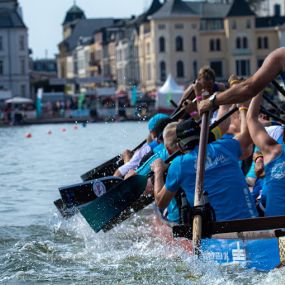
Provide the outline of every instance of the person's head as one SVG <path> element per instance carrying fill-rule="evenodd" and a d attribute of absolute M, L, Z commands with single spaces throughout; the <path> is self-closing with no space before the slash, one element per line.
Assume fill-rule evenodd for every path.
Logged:
<path fill-rule="evenodd" d="M 215 82 L 215 73 L 213 69 L 212 69 L 208 66 L 203 66 L 199 71 L 198 76 L 198 80 L 202 86 L 203 88 L 211 94 L 212 94 Z"/>
<path fill-rule="evenodd" d="M 152 139 L 155 139 L 156 137 L 156 133 L 154 131 L 155 126 L 157 122 L 161 119 L 165 118 L 169 118 L 169 116 L 165 114 L 161 113 L 159 113 L 155 115 L 149 120 L 148 124 L 148 128 L 151 135 Z"/>
<path fill-rule="evenodd" d="M 155 137 L 158 142 L 159 143 L 163 142 L 163 132 L 165 128 L 168 124 L 172 122 L 170 118 L 163 118 L 159 120 L 158 120 L 155 125 L 153 131 L 152 131 Z"/>
<path fill-rule="evenodd" d="M 200 127 L 194 120 L 190 119 L 179 123 L 177 126 L 176 130 L 177 142 L 179 149 L 183 152 L 187 152 L 192 150 L 199 144 L 200 134 Z"/>
<path fill-rule="evenodd" d="M 164 144 L 167 150 L 170 155 L 179 149 L 177 143 L 176 129 L 177 129 L 178 122 L 172 122 L 166 126 L 163 132 L 163 136 Z"/>

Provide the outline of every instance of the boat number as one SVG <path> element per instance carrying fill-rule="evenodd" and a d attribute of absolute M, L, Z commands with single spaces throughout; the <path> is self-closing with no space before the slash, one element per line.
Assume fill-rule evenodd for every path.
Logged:
<path fill-rule="evenodd" d="M 93 183 L 93 190 L 96 196 L 99 197 L 106 193 L 106 188 L 104 184 L 105 183 L 99 182 L 101 181 L 97 181 Z"/>

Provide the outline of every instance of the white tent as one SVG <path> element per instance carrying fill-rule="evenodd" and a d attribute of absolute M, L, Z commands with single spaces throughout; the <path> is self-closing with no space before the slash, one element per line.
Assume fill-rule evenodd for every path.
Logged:
<path fill-rule="evenodd" d="M 156 101 L 156 108 L 159 109 L 164 109 L 169 110 L 174 109 L 173 105 L 169 101 L 172 100 L 177 104 L 182 96 L 184 89 L 183 87 L 178 85 L 170 74 L 169 74 L 164 84 L 158 91 Z"/>
<path fill-rule="evenodd" d="M 26 104 L 33 103 L 33 100 L 28 98 L 22 97 L 13 97 L 13 98 L 5 100 L 5 103 L 16 104 Z"/>

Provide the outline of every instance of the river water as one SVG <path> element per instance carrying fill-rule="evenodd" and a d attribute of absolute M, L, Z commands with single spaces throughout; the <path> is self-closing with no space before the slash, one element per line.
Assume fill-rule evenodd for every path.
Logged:
<path fill-rule="evenodd" d="M 131 122 L 127 123 L 108 123 L 90 124 L 85 127 L 68 124 L 60 125 L 47 125 L 5 128 L 0 128 L 0 280 L 0 284 L 110 284 L 114 285 L 139 284 L 285 284 L 285 269 L 277 270 L 266 273 L 226 266 L 219 266 L 210 262 L 195 260 L 181 248 L 153 234 L 151 225 L 153 217 L 151 207 L 144 210 L 108 233 L 95 234 L 79 214 L 68 221 L 62 220 L 52 202 L 59 198 L 58 187 L 80 182 L 80 175 L 119 153 L 124 149 L 133 147 L 143 140 L 147 132 L 147 124 L 143 122 Z M 25 138 L 30 133 L 32 138 Z"/>

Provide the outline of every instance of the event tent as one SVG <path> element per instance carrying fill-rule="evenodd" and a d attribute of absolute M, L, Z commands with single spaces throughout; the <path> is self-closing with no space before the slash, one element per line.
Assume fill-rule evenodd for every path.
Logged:
<path fill-rule="evenodd" d="M 156 108 L 159 110 L 173 110 L 174 108 L 172 104 L 171 105 L 170 100 L 172 100 L 177 103 L 178 103 L 183 93 L 184 89 L 183 87 L 178 85 L 170 74 L 169 74 L 164 84 L 158 91 L 156 101 Z"/>

